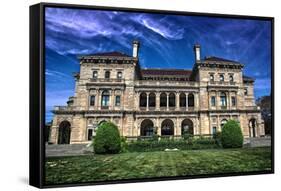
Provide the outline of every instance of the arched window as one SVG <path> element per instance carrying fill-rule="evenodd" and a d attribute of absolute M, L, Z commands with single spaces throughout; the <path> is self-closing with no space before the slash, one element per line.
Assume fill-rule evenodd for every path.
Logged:
<path fill-rule="evenodd" d="M 227 102 L 226 95 L 223 91 L 220 95 L 220 103 L 222 107 L 226 107 L 227 106 Z"/>
<path fill-rule="evenodd" d="M 110 78 L 110 71 L 106 71 L 105 74 L 105 78 L 108 79 Z"/>
<path fill-rule="evenodd" d="M 59 126 L 58 144 L 69 144 L 70 142 L 71 128 L 70 130 L 71 125 L 70 122 L 66 121 L 62 121 Z"/>
<path fill-rule="evenodd" d="M 121 79 L 122 77 L 122 72 L 117 72 L 117 79 Z"/>
<path fill-rule="evenodd" d="M 188 107 L 194 107 L 194 95 L 193 94 L 189 94 L 188 97 Z"/>
<path fill-rule="evenodd" d="M 170 93 L 169 96 L 169 107 L 175 107 L 175 94 L 174 93 Z"/>
<path fill-rule="evenodd" d="M 214 74 L 210 74 L 210 82 L 214 82 Z"/>
<path fill-rule="evenodd" d="M 182 121 L 181 128 L 181 134 L 184 135 L 193 135 L 194 133 L 193 123 L 190 119 L 186 119 Z"/>
<path fill-rule="evenodd" d="M 143 92 L 143 93 L 140 94 L 140 105 L 138 106 L 142 107 L 146 107 L 147 105 L 147 94 Z"/>
<path fill-rule="evenodd" d="M 221 74 L 219 76 L 220 81 L 223 82 L 224 80 L 224 76 L 225 75 Z"/>
<path fill-rule="evenodd" d="M 101 107 L 102 106 L 104 108 L 108 108 L 109 106 L 110 94 L 108 90 L 104 90 L 102 93 Z"/>
<path fill-rule="evenodd" d="M 226 123 L 227 123 L 227 119 L 223 119 L 222 121 L 221 119 L 221 125 L 220 123 L 221 128 L 221 130 Z"/>
<path fill-rule="evenodd" d="M 150 93 L 149 96 L 149 107 L 155 107 L 156 105 L 156 97 L 155 93 Z"/>
<path fill-rule="evenodd" d="M 169 119 L 166 119 L 162 122 L 161 127 L 161 135 L 174 135 L 174 125 L 173 121 Z"/>
<path fill-rule="evenodd" d="M 147 119 L 143 120 L 141 124 L 140 135 L 143 136 L 152 136 L 154 133 L 154 127 L 153 123 L 150 119 Z"/>
<path fill-rule="evenodd" d="M 160 96 L 160 107 L 167 107 L 167 94 L 165 93 L 161 93 Z"/>
<path fill-rule="evenodd" d="M 230 74 L 229 79 L 230 82 L 234 82 L 234 78 L 232 74 L 231 76 Z"/>
<path fill-rule="evenodd" d="M 93 78 L 96 79 L 98 78 L 98 72 L 97 71 L 93 71 Z"/>
<path fill-rule="evenodd" d="M 181 93 L 180 96 L 180 107 L 186 107 L 186 95 L 183 93 Z"/>

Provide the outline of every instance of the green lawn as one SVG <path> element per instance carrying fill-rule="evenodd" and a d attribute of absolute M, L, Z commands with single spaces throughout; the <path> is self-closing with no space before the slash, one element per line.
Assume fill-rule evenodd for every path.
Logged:
<path fill-rule="evenodd" d="M 112 155 L 95 155 L 68 157 L 64 157 L 48 158 L 46 164 L 46 184 L 52 184 L 95 181 L 113 180 L 154 177 L 173 176 L 180 176 L 218 173 L 247 172 L 267 170 L 271 170 L 271 154 L 270 147 L 265 148 L 224 149 L 208 150 L 173 151 L 168 152 L 160 151 L 159 152 L 127 153 Z"/>

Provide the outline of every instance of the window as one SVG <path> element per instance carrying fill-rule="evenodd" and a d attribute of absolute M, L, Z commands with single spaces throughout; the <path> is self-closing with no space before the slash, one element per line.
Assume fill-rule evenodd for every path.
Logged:
<path fill-rule="evenodd" d="M 169 107 L 175 107 L 175 94 L 174 93 L 170 93 L 169 96 Z"/>
<path fill-rule="evenodd" d="M 230 74 L 229 79 L 230 82 L 234 82 L 234 78 L 232 74 L 231 76 Z"/>
<path fill-rule="evenodd" d="M 188 107 L 194 107 L 194 95 L 190 93 L 189 95 L 188 93 Z"/>
<path fill-rule="evenodd" d="M 216 104 L 216 100 L 215 96 L 212 96 L 211 99 L 211 106 L 215 106 Z"/>
<path fill-rule="evenodd" d="M 93 134 L 93 129 L 88 129 L 88 141 L 92 140 Z"/>
<path fill-rule="evenodd" d="M 93 78 L 96 79 L 98 78 L 98 72 L 97 71 L 93 71 Z"/>
<path fill-rule="evenodd" d="M 144 92 L 140 94 L 140 101 L 139 106 L 142 107 L 146 107 L 147 105 L 147 97 L 146 92 L 145 94 Z"/>
<path fill-rule="evenodd" d="M 117 79 L 121 79 L 122 77 L 122 72 L 117 72 Z"/>
<path fill-rule="evenodd" d="M 165 93 L 161 93 L 160 96 L 160 107 L 167 107 L 167 94 Z"/>
<path fill-rule="evenodd" d="M 180 107 L 186 107 L 186 95 L 183 93 L 181 93 L 180 96 Z"/>
<path fill-rule="evenodd" d="M 210 74 L 210 81 L 213 82 L 214 82 L 214 74 Z"/>
<path fill-rule="evenodd" d="M 217 132 L 217 129 L 214 125 L 214 127 L 212 127 L 212 133 L 214 136 Z"/>
<path fill-rule="evenodd" d="M 236 106 L 236 97 L 232 96 L 231 99 L 232 106 Z"/>
<path fill-rule="evenodd" d="M 224 75 L 222 74 L 220 74 L 219 78 L 222 83 L 224 80 Z"/>
<path fill-rule="evenodd" d="M 150 93 L 149 96 L 149 107 L 155 107 L 156 105 L 156 97 L 155 93 Z"/>
<path fill-rule="evenodd" d="M 120 106 L 120 100 L 121 102 L 120 95 L 117 95 L 115 98 L 115 106 Z"/>
<path fill-rule="evenodd" d="M 95 104 L 95 96 L 93 95 L 91 96 L 90 97 L 90 106 L 94 106 Z"/>
<path fill-rule="evenodd" d="M 106 91 L 103 91 L 102 96 L 102 101 L 101 105 L 104 107 L 108 107 L 109 105 L 109 94 L 108 90 L 104 90 Z"/>
<path fill-rule="evenodd" d="M 227 106 L 226 95 L 225 93 L 221 93 L 220 99 L 221 103 L 222 108 L 223 107 Z"/>
<path fill-rule="evenodd" d="M 110 71 L 106 71 L 105 74 L 105 78 L 108 79 L 110 78 Z"/>
<path fill-rule="evenodd" d="M 227 123 L 227 119 L 223 119 L 222 121 L 221 119 L 221 125 L 220 123 L 221 128 L 221 130 L 226 123 Z"/>
<path fill-rule="evenodd" d="M 248 92 L 247 87 L 244 91 L 244 95 L 248 95 Z"/>

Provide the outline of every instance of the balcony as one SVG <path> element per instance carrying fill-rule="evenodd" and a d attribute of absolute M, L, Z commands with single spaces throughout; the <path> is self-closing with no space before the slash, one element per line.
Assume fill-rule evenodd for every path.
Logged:
<path fill-rule="evenodd" d="M 125 81 L 125 79 L 110 78 L 89 78 L 89 81 L 92 82 L 98 82 L 101 83 L 99 82 L 110 83 L 124 83 Z"/>
<path fill-rule="evenodd" d="M 232 82 L 222 81 L 209 81 L 208 84 L 208 86 L 236 86 L 236 82 Z"/>

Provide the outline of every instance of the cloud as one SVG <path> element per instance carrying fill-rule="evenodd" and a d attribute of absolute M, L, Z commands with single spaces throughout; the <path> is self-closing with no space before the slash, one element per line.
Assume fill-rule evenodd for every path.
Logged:
<path fill-rule="evenodd" d="M 160 19 L 156 19 L 152 17 L 146 16 L 145 14 L 143 15 L 135 16 L 131 17 L 132 19 L 141 24 L 147 28 L 160 35 L 165 38 L 169 40 L 179 40 L 183 38 L 184 33 L 184 29 L 167 21 L 165 18 L 165 17 Z"/>

